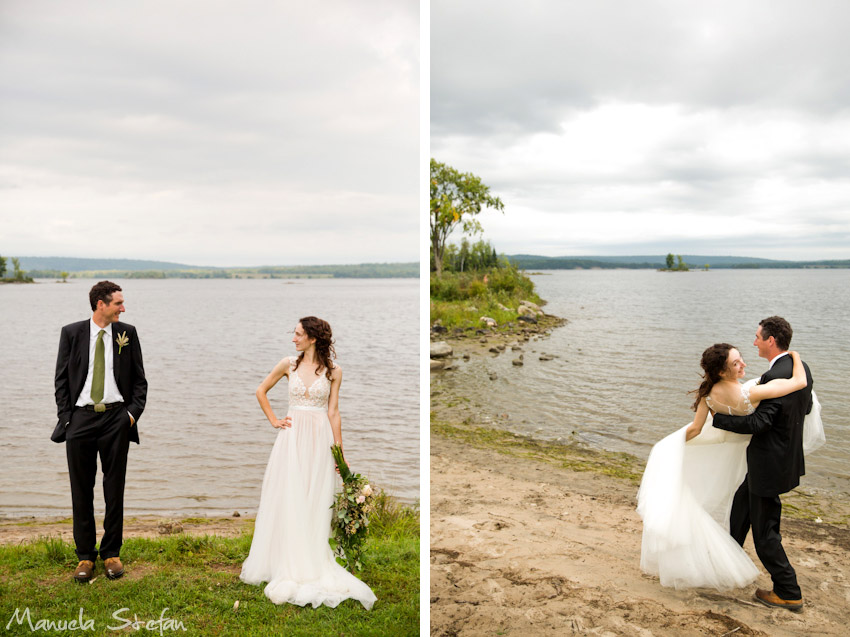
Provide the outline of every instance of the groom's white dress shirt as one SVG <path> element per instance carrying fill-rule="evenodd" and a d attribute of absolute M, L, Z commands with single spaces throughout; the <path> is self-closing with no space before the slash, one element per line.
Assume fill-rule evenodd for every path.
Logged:
<path fill-rule="evenodd" d="M 104 351 L 105 373 L 103 403 L 123 402 L 123 398 L 116 384 L 113 369 L 113 328 L 112 323 L 103 328 L 100 327 L 90 318 L 90 336 L 88 369 L 85 384 L 75 404 L 78 407 L 94 404 L 91 398 L 91 391 L 97 336 L 100 330 L 103 329 L 105 333 L 103 337 Z"/>

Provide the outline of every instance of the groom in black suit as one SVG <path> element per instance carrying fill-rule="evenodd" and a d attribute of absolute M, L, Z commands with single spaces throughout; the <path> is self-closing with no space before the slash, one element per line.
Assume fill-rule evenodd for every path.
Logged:
<path fill-rule="evenodd" d="M 93 313 L 90 319 L 64 326 L 61 332 L 55 376 L 55 396 L 59 420 L 51 437 L 55 443 L 65 442 L 72 496 L 74 537 L 79 563 L 73 577 L 85 583 L 91 579 L 97 555 L 93 498 L 98 454 L 101 461 L 105 507 L 104 532 L 99 549 L 107 578 L 116 579 L 125 572 L 118 555 L 123 541 L 123 501 L 129 441 L 140 443 L 136 424 L 145 407 L 147 390 L 141 351 L 135 328 L 118 320 L 125 310 L 122 290 L 117 284 L 102 280 L 91 288 L 89 298 Z"/>
<path fill-rule="evenodd" d="M 767 605 L 797 611 L 802 609 L 802 593 L 782 545 L 780 532 L 781 504 L 779 496 L 798 486 L 805 472 L 803 450 L 803 420 L 812 408 L 812 377 L 807 365 L 803 362 L 808 385 L 803 389 L 779 398 L 763 400 L 753 414 L 745 416 L 714 415 L 713 427 L 743 434 L 753 434 L 747 452 L 748 474 L 735 495 L 731 512 L 730 533 L 742 545 L 751 526 L 754 544 L 760 560 L 770 574 L 773 582 L 773 591 L 756 590 L 756 599 Z M 791 378 L 793 374 L 793 361 L 787 353 L 792 335 L 791 325 L 784 319 L 775 315 L 759 322 L 754 343 L 761 357 L 770 360 L 769 370 L 759 379 L 761 384 L 776 378 Z"/>

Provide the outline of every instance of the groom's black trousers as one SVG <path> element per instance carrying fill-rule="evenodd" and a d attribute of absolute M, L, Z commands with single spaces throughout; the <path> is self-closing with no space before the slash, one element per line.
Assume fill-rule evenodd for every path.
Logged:
<path fill-rule="evenodd" d="M 803 598 L 798 584 L 795 571 L 789 562 L 781 542 L 780 525 L 782 504 L 779 496 L 759 496 L 750 492 L 746 477 L 735 494 L 732 505 L 730 523 L 730 534 L 742 547 L 751 526 L 753 533 L 753 540 L 758 557 L 771 576 L 773 583 L 773 589 L 777 596 L 786 600 L 795 600 Z"/>
<path fill-rule="evenodd" d="M 100 555 L 102 559 L 119 556 L 123 534 L 123 506 L 130 423 L 128 412 L 121 404 L 115 408 L 99 413 L 80 408 L 74 408 L 66 432 L 66 451 L 71 485 L 73 514 L 73 532 L 78 559 L 95 561 L 98 555 L 93 501 L 98 454 L 100 458 L 103 475 L 102 483 L 105 505 L 104 532 L 100 545 Z"/>

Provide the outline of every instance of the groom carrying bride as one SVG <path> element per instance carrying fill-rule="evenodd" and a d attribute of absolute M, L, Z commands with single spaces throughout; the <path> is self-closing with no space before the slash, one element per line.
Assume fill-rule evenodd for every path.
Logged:
<path fill-rule="evenodd" d="M 789 562 L 781 542 L 780 527 L 782 505 L 779 496 L 795 488 L 805 472 L 803 452 L 803 420 L 812 408 L 812 376 L 804 362 L 807 386 L 803 389 L 781 397 L 762 400 L 753 414 L 746 416 L 731 416 L 719 413 L 714 415 L 713 424 L 715 428 L 742 434 L 753 434 L 747 450 L 747 475 L 735 494 L 731 512 L 730 533 L 741 546 L 750 528 L 758 557 L 773 579 L 773 591 L 757 589 L 754 597 L 763 604 L 799 612 L 803 605 L 801 589 L 798 584 L 795 571 Z M 791 326 L 783 317 L 773 316 L 760 321 L 754 343 L 760 356 L 770 361 L 769 369 L 759 380 L 760 385 L 777 378 L 792 378 L 793 361 L 788 353 L 792 335 Z"/>

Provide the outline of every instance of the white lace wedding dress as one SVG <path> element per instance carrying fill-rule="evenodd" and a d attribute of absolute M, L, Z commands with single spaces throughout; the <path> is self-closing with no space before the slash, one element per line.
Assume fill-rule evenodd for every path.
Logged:
<path fill-rule="evenodd" d="M 643 530 L 640 567 L 643 572 L 659 576 L 661 585 L 677 588 L 708 587 L 720 590 L 746 586 L 754 581 L 759 571 L 747 554 L 728 533 L 732 499 L 747 472 L 746 449 L 751 436 L 714 429 L 710 413 L 701 433 L 690 441 L 685 441 L 687 425 L 658 442 L 651 451 L 638 494 L 638 512 L 643 520 Z M 804 421 L 804 452 L 808 453 L 823 445 L 824 438 L 819 403 L 813 391 L 813 409 Z M 757 380 L 751 380 L 741 386 L 741 399 L 737 405 L 728 406 L 706 399 L 715 412 L 744 415 L 754 412 L 749 400 L 749 390 Z"/>
<path fill-rule="evenodd" d="M 357 600 L 367 609 L 371 609 L 377 598 L 368 586 L 338 564 L 328 543 L 334 494 L 338 479 L 331 451 L 333 436 L 327 413 L 330 382 L 323 373 L 307 388 L 296 370 L 289 373 L 289 415 L 293 426 L 279 431 L 266 468 L 250 553 L 243 565 L 240 580 L 250 584 L 268 583 L 263 592 L 274 603 L 318 606 L 323 604 L 332 607 L 349 598 Z M 297 357 L 290 357 L 291 371 Z"/>

